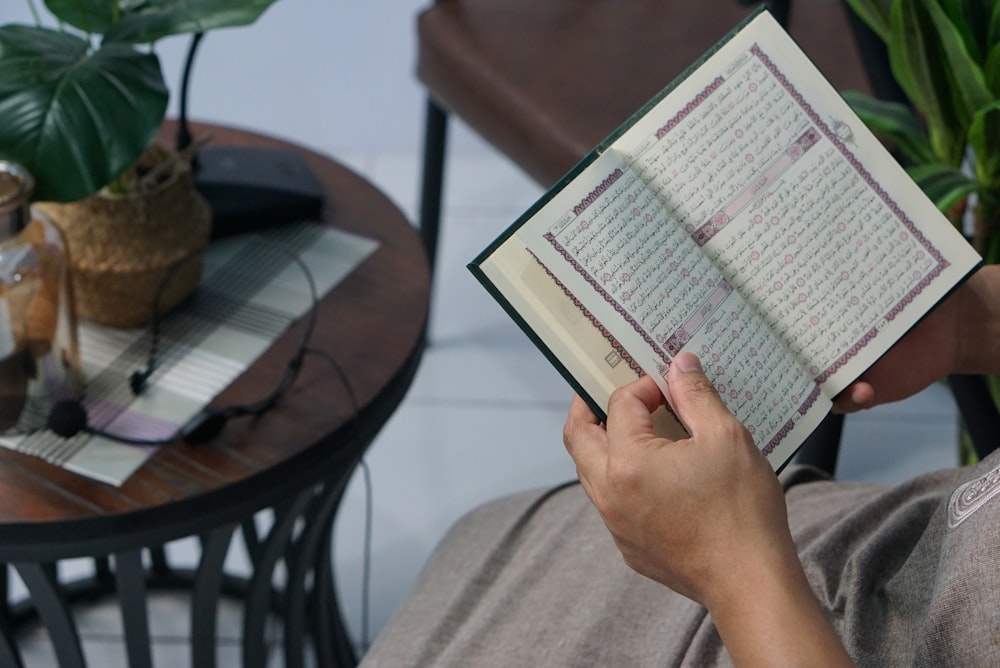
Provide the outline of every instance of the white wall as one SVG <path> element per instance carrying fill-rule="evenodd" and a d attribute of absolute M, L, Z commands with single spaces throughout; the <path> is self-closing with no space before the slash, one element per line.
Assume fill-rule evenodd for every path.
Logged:
<path fill-rule="evenodd" d="M 296 140 L 329 153 L 360 150 L 409 151 L 418 149 L 423 117 L 423 98 L 415 74 L 415 13 L 430 0 L 363 0 L 357 3 L 334 0 L 278 0 L 253 26 L 212 31 L 201 43 L 192 82 L 189 112 L 192 118 L 224 122 Z M 176 115 L 178 84 L 189 37 L 163 39 L 156 46 L 172 96 L 169 113 Z M 0 22 L 33 23 L 27 0 L 4 0 Z M 44 11 L 43 0 L 34 0 L 40 11 Z"/>

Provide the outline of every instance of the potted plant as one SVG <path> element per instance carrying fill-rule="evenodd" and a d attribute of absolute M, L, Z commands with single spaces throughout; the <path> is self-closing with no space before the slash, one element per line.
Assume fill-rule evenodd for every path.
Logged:
<path fill-rule="evenodd" d="M 194 190 L 187 167 L 173 152 L 150 147 L 167 111 L 168 92 L 153 44 L 161 38 L 253 23 L 275 0 L 43 0 L 57 27 L 45 26 L 36 0 L 27 0 L 36 25 L 0 25 L 0 157 L 24 165 L 35 178 L 35 201 L 47 202 L 43 208 L 66 233 L 73 262 L 80 315 L 117 325 L 133 325 L 148 319 L 150 296 L 154 291 L 167 309 L 193 289 L 200 271 L 200 252 L 209 237 L 207 206 Z M 145 307 L 128 306 L 110 320 L 86 306 L 87 294 L 108 304 L 124 305 L 116 287 L 105 283 L 110 274 L 121 287 L 139 287 Z M 101 233 L 93 217 L 124 202 L 127 218 L 149 218 L 151 213 L 172 209 L 170 220 L 129 227 L 127 221 Z M 115 240 L 130 241 L 132 246 L 103 254 Z M 172 238 L 190 246 L 177 251 L 166 247 Z M 176 286 L 161 290 L 170 273 L 177 273 Z M 89 274 L 102 276 L 92 290 L 86 286 Z M 179 268 L 189 255 L 197 257 L 184 268 Z M 184 191 L 192 197 L 186 204 L 180 200 Z M 76 206 L 49 203 L 82 203 L 85 211 Z M 154 234 L 143 242 L 146 231 Z"/>
<path fill-rule="evenodd" d="M 963 232 L 967 213 L 973 221 L 971 235 L 973 243 L 989 264 L 1000 260 L 1000 72 L 1000 4 L 993 0 L 846 0 L 851 8 L 885 43 L 892 75 L 907 97 L 910 105 L 877 100 L 852 91 L 844 95 L 869 127 L 895 147 L 907 165 L 908 173 Z"/>
<path fill-rule="evenodd" d="M 869 128 L 894 147 L 913 179 L 960 230 L 967 235 L 988 264 L 1000 262 L 1000 4 L 995 0 L 846 0 L 850 7 L 885 45 L 892 78 L 905 95 L 907 103 L 880 101 L 855 92 L 844 95 Z M 967 462 L 976 459 L 969 449 L 974 445 L 981 455 L 993 447 L 1000 424 L 1000 381 L 995 377 L 953 376 L 949 380 L 961 408 L 964 425 L 963 444 Z"/>

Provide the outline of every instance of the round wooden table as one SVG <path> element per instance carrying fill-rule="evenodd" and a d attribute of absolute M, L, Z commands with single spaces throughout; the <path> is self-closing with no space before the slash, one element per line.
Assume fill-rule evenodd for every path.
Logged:
<path fill-rule="evenodd" d="M 195 124 L 195 137 L 210 131 L 213 144 L 290 149 L 304 156 L 325 190 L 322 223 L 379 240 L 378 249 L 318 303 L 317 321 L 310 347 L 334 358 L 344 377 L 323 357 L 309 354 L 294 386 L 276 406 L 262 416 L 232 419 L 216 439 L 195 447 L 178 442 L 161 448 L 120 487 L 111 487 L 17 452 L 0 448 L 0 561 L 13 566 L 29 589 L 30 599 L 15 606 L 8 602 L 0 616 L 0 665 L 21 665 L 11 628 L 27 617 L 37 617 L 46 626 L 63 668 L 85 665 L 71 607 L 79 597 L 116 594 L 122 608 L 129 665 L 152 665 L 145 596 L 152 587 L 191 587 L 192 666 L 214 666 L 217 604 L 224 593 L 244 597 L 243 653 L 245 666 L 264 666 L 268 658 L 264 629 L 267 616 L 276 612 L 282 617 L 285 661 L 290 668 L 302 664 L 306 635 L 311 635 L 320 665 L 350 665 L 356 662 L 338 608 L 333 580 L 331 553 L 332 523 L 346 484 L 368 445 L 401 401 L 413 378 L 422 353 L 430 287 L 429 271 L 419 235 L 397 208 L 366 180 L 326 157 L 292 144 L 245 131 Z M 212 403 L 221 406 L 254 402 L 278 383 L 299 345 L 304 324 L 301 318 Z M 162 545 L 192 535 L 202 542 L 198 568 L 183 573 L 167 563 Z M 252 557 L 253 575 L 239 580 L 223 571 L 223 560 L 235 535 L 242 535 Z M 82 582 L 60 582 L 55 570 L 59 559 L 95 557 L 96 575 Z M 274 522 L 264 535 L 258 535 L 253 517 L 272 508 Z M 275 569 L 283 563 L 289 577 L 279 591 L 273 585 Z M 176 128 L 168 122 L 161 136 L 171 138 Z"/>

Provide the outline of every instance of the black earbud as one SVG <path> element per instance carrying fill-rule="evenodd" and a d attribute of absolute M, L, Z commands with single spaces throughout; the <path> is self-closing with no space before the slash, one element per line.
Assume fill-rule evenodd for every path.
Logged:
<path fill-rule="evenodd" d="M 88 422 L 86 410 L 79 401 L 71 400 L 62 400 L 54 405 L 48 417 L 47 424 L 48 428 L 58 435 L 64 438 L 69 438 L 88 429 Z"/>
<path fill-rule="evenodd" d="M 129 377 L 129 386 L 134 396 L 140 395 L 145 388 L 145 385 L 147 381 L 152 374 L 154 368 L 150 367 L 143 371 L 134 371 Z"/>
<path fill-rule="evenodd" d="M 185 442 L 191 444 L 199 444 L 211 440 L 220 433 L 230 417 L 225 409 L 220 410 L 212 409 L 205 409 L 197 414 L 180 429 L 178 436 Z"/>

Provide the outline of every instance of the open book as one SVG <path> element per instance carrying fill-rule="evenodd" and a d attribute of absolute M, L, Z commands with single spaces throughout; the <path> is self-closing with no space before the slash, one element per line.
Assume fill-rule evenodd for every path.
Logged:
<path fill-rule="evenodd" d="M 667 395 L 665 376 L 672 359 L 683 349 L 696 353 L 724 400 L 777 470 L 786 462 L 830 410 L 832 398 L 854 380 L 980 264 L 981 259 L 893 159 L 772 16 L 762 10 L 751 17 L 596 148 L 468 266 L 602 419 L 612 390 L 648 373 Z M 661 409 L 657 427 L 669 436 L 684 434 L 674 416 Z"/>

